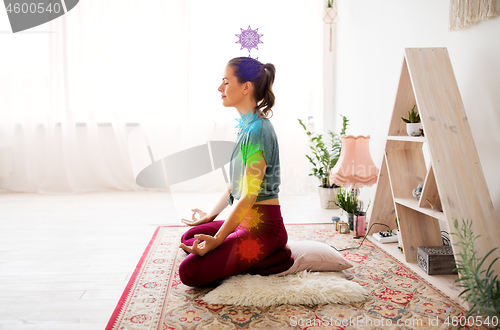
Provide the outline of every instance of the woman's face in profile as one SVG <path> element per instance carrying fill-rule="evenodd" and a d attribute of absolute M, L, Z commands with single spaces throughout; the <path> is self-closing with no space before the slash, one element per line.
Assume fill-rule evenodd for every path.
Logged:
<path fill-rule="evenodd" d="M 234 74 L 234 69 L 230 66 L 226 66 L 223 77 L 222 82 L 218 89 L 221 95 L 223 106 L 228 107 L 234 107 L 242 101 L 246 95 L 243 93 L 245 84 L 240 84 Z"/>

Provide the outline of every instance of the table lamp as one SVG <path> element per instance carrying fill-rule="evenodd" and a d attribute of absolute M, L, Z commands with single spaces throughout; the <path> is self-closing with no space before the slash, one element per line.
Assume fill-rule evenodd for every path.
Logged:
<path fill-rule="evenodd" d="M 369 149 L 369 142 L 370 136 L 342 136 L 342 142 L 341 153 L 338 161 L 332 169 L 330 173 L 330 182 L 345 187 L 349 187 L 354 190 L 359 194 L 359 188 L 367 186 L 371 186 L 376 183 L 379 171 L 372 160 Z M 353 220 L 350 224 L 352 224 L 351 228 L 355 231 L 355 236 L 364 236 L 365 221 L 364 216 L 357 221 Z M 354 230 L 355 223 L 359 223 L 358 230 Z"/>
<path fill-rule="evenodd" d="M 369 142 L 370 136 L 350 136 L 341 136 L 342 141 L 341 152 L 338 162 L 332 169 L 330 173 L 330 182 L 346 187 L 359 188 L 367 186 L 371 186 L 376 183 L 379 171 L 372 160 L 369 149 Z"/>

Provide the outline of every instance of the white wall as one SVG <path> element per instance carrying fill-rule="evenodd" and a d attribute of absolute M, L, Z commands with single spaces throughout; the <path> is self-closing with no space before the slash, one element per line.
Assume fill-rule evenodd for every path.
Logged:
<path fill-rule="evenodd" d="M 335 112 L 345 114 L 351 121 L 349 134 L 371 135 L 371 154 L 376 165 L 380 166 L 404 56 L 404 48 L 413 47 L 447 47 L 471 127 L 492 200 L 498 217 L 500 213 L 500 176 L 498 170 L 500 161 L 500 17 L 458 31 L 448 32 L 449 0 L 388 0 L 380 1 L 358 0 L 337 0 L 339 20 L 336 26 L 336 77 Z M 373 199 L 375 189 L 369 189 L 367 195 Z"/>

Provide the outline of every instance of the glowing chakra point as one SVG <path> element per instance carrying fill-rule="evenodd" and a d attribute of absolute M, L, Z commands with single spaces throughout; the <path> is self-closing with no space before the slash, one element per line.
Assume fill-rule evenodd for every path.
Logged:
<path fill-rule="evenodd" d="M 251 155 L 247 158 L 247 162 L 248 166 L 254 165 L 253 164 L 258 162 L 260 159 L 264 159 L 261 152 L 256 152 L 252 154 L 248 154 Z M 257 150 L 260 151 L 262 150 Z"/>
<path fill-rule="evenodd" d="M 260 62 L 258 61 L 258 57 L 254 59 L 249 55 L 247 58 L 243 57 L 242 56 L 241 61 L 238 65 L 238 68 L 235 73 L 237 73 L 245 80 L 251 81 L 255 81 L 258 77 L 259 74 L 263 72 L 263 69 Z"/>
<path fill-rule="evenodd" d="M 246 178 L 246 185 L 243 192 L 244 194 L 248 194 L 249 196 L 258 195 L 258 193 L 260 189 L 261 184 L 263 180 L 260 180 L 256 177 L 251 175 L 247 175 Z"/>
<path fill-rule="evenodd" d="M 252 209 L 250 212 L 250 218 L 245 218 L 245 220 L 242 225 L 242 226 L 250 229 L 254 228 L 258 229 L 258 226 L 261 222 L 262 224 L 261 216 L 264 215 L 260 213 L 259 214 L 257 209 Z"/>
<path fill-rule="evenodd" d="M 236 127 L 241 129 L 241 132 L 244 132 L 250 134 L 253 132 L 257 133 L 258 129 L 262 127 L 261 121 L 264 119 L 260 118 L 258 118 L 257 114 L 252 114 L 250 111 L 246 114 L 241 113 L 241 118 L 237 118 L 238 124 Z"/>
<path fill-rule="evenodd" d="M 250 209 L 249 205 L 248 207 L 242 209 L 240 213 L 236 214 L 237 218 L 238 216 L 237 222 L 238 224 L 241 223 L 249 211 Z"/>
<path fill-rule="evenodd" d="M 262 126 L 261 122 L 263 119 L 261 118 L 251 123 L 244 129 L 241 130 L 249 134 L 254 133 L 258 134 L 258 129 L 263 127 Z"/>
<path fill-rule="evenodd" d="M 235 187 L 235 191 L 240 191 L 242 196 L 243 195 L 247 195 L 251 196 L 258 195 L 259 190 L 263 180 L 259 180 L 256 176 L 248 175 L 245 174 L 240 176 L 241 180 L 237 180 L 234 182 L 238 185 Z"/>
<path fill-rule="evenodd" d="M 250 112 L 252 111 L 248 111 L 245 115 L 241 112 L 240 111 L 241 116 L 240 118 L 236 118 L 236 121 L 238 122 L 238 126 L 237 124 L 236 128 L 240 128 L 242 129 L 249 125 L 249 124 L 255 120 L 257 120 L 257 115 L 252 113 Z"/>
<path fill-rule="evenodd" d="M 261 154 L 257 152 L 260 150 L 258 144 L 256 144 L 248 143 L 241 146 L 240 151 L 236 157 L 236 159 L 241 159 L 244 164 L 248 166 L 250 166 L 259 160 L 263 158 Z"/>
<path fill-rule="evenodd" d="M 245 259 L 249 262 L 254 259 L 258 260 L 258 256 L 264 253 L 259 249 L 264 245 L 260 245 L 257 241 L 258 240 L 253 240 L 253 239 L 249 237 L 246 239 L 242 239 L 237 247 L 238 247 L 238 251 L 237 252 L 240 256 L 241 260 Z"/>
<path fill-rule="evenodd" d="M 247 30 L 240 28 L 241 32 L 241 34 L 234 34 L 240 39 L 235 43 L 239 43 L 242 45 L 241 46 L 240 50 L 244 48 L 248 49 L 249 53 L 253 47 L 254 48 L 258 50 L 258 44 L 260 43 L 264 43 L 259 39 L 264 35 L 262 34 L 258 34 L 258 28 L 254 30 L 252 30 L 249 25 Z"/>

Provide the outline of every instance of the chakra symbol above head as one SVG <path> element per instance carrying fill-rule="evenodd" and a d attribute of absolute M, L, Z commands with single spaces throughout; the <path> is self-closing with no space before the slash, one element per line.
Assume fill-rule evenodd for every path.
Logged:
<path fill-rule="evenodd" d="M 235 43 L 239 43 L 242 45 L 241 46 L 240 50 L 244 48 L 248 48 L 249 53 L 253 47 L 254 48 L 258 50 L 258 44 L 260 43 L 264 43 L 259 39 L 264 35 L 262 34 L 258 34 L 258 28 L 254 30 L 252 30 L 249 25 L 247 30 L 240 28 L 241 32 L 241 34 L 234 34 L 240 39 Z"/>

